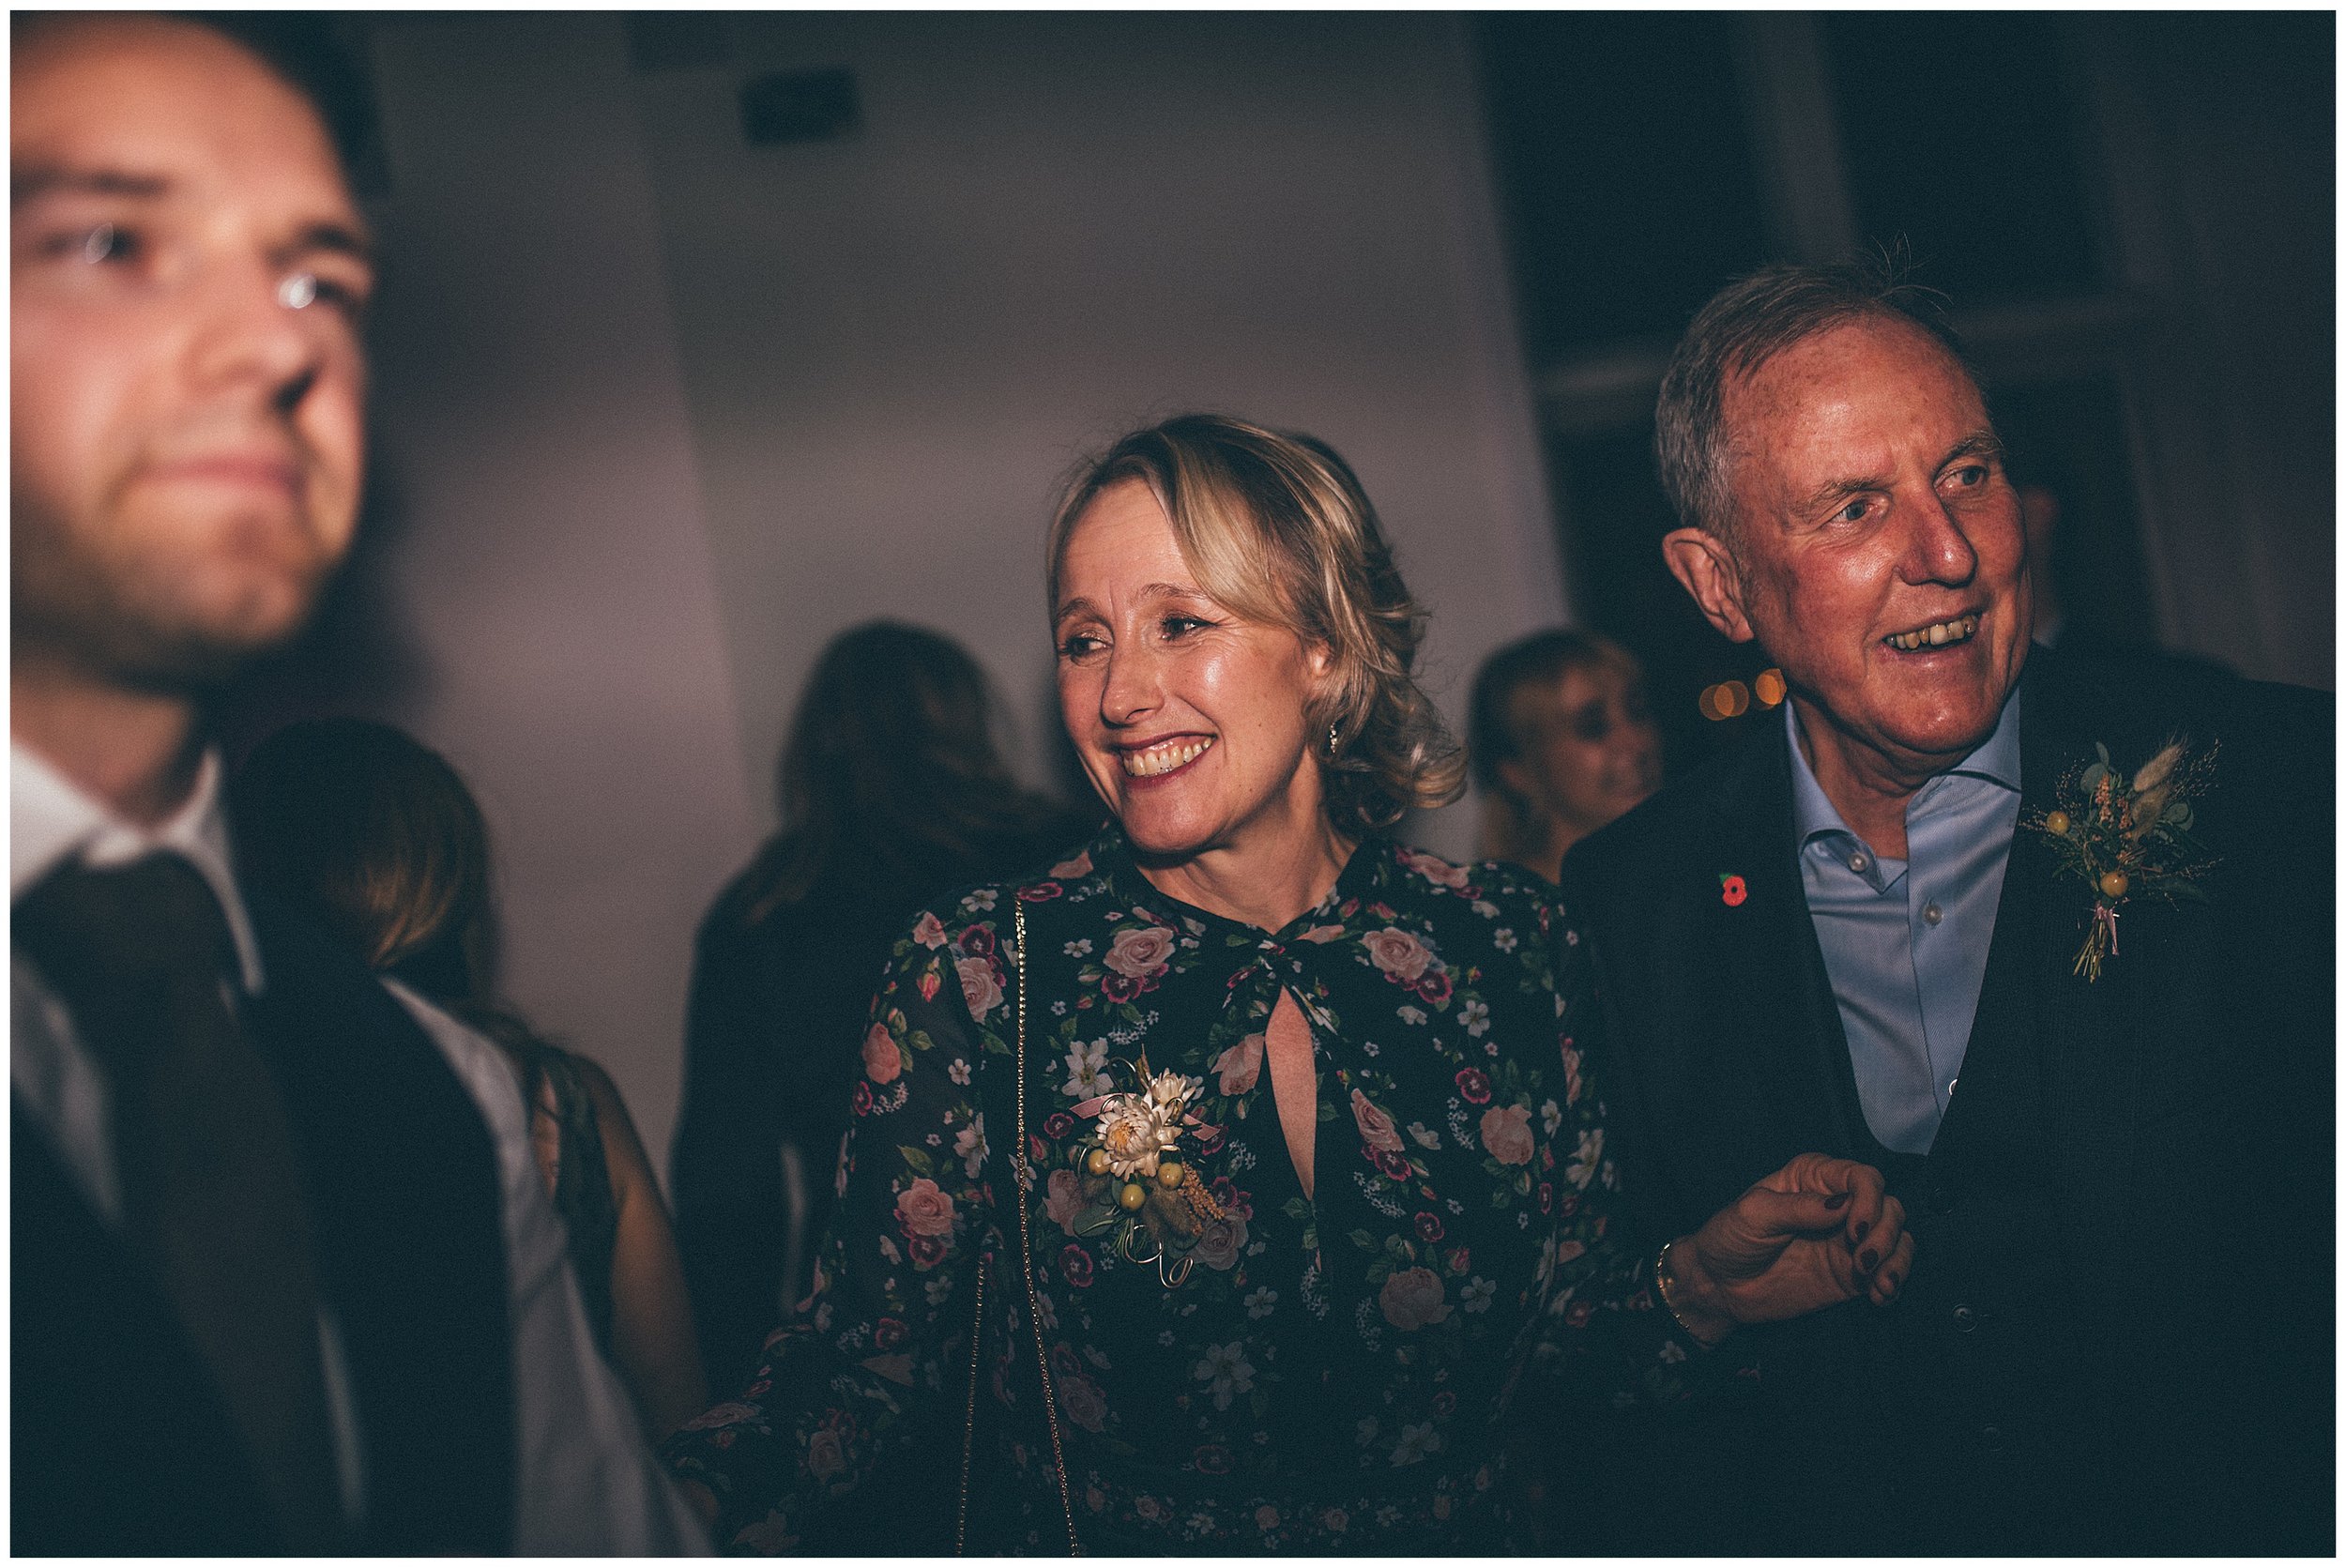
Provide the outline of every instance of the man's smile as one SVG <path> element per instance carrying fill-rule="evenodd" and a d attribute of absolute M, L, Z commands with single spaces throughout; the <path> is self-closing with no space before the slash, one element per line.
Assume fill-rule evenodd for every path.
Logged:
<path fill-rule="evenodd" d="M 1982 617 L 1973 612 L 1882 638 L 1888 647 L 1902 652 L 1912 652 L 1927 647 L 1937 647 L 1966 642 L 1976 634 Z"/>

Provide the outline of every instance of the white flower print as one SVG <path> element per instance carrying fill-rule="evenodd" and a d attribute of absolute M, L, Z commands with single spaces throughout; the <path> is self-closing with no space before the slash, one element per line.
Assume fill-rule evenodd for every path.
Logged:
<path fill-rule="evenodd" d="M 1460 1292 L 1462 1311 L 1471 1314 L 1487 1311 L 1494 1298 L 1497 1286 L 1495 1282 L 1484 1278 L 1478 1274 L 1472 1277 Z"/>
<path fill-rule="evenodd" d="M 1243 1341 L 1234 1341 L 1226 1345 L 1210 1345 L 1193 1369 L 1192 1378 L 1208 1383 L 1215 1408 L 1226 1411 L 1236 1394 L 1252 1393 L 1255 1369 L 1246 1358 Z"/>
<path fill-rule="evenodd" d="M 1493 946 L 1502 953 L 1511 953 L 1517 948 L 1519 939 L 1511 928 L 1501 927 L 1494 931 L 1492 936 Z"/>
<path fill-rule="evenodd" d="M 967 1086 L 971 1080 L 971 1070 L 967 1061 L 964 1058 L 956 1058 L 950 1065 L 948 1071 L 951 1081 L 959 1086 Z"/>
<path fill-rule="evenodd" d="M 974 1180 L 980 1174 L 987 1149 L 983 1116 L 982 1111 L 974 1116 L 970 1123 L 955 1135 L 954 1152 L 963 1158 L 966 1176 Z"/>
<path fill-rule="evenodd" d="M 1460 1021 L 1470 1037 L 1480 1038 L 1489 1028 L 1489 1008 L 1481 999 L 1468 999 L 1462 1006 L 1460 1012 Z"/>
<path fill-rule="evenodd" d="M 1112 1091 L 1112 1083 L 1105 1073 L 1107 1042 L 1104 1039 L 1089 1043 L 1077 1042 L 1063 1057 L 1071 1073 L 1062 1087 L 1062 1092 L 1077 1100 L 1089 1099 Z"/>
<path fill-rule="evenodd" d="M 1581 1132 L 1575 1153 L 1566 1169 L 1567 1180 L 1576 1187 L 1585 1189 L 1596 1175 L 1601 1163 L 1605 1134 L 1603 1128 L 1594 1128 Z"/>
<path fill-rule="evenodd" d="M 1065 944 L 1063 951 L 1070 957 L 1081 957 L 1087 955 L 1092 951 L 1093 945 L 1089 936 L 1073 940 Z"/>
<path fill-rule="evenodd" d="M 1256 1289 L 1244 1298 L 1248 1317 L 1257 1319 L 1270 1316 L 1277 1300 L 1277 1292 L 1266 1286 Z"/>
<path fill-rule="evenodd" d="M 1427 1021 L 1427 1014 L 1418 1007 L 1406 1005 L 1396 1009 L 1399 1018 L 1413 1026 L 1422 1026 Z"/>
<path fill-rule="evenodd" d="M 996 891 L 990 888 L 982 888 L 972 891 L 961 901 L 964 909 L 973 913 L 990 911 L 996 907 L 998 897 Z"/>
<path fill-rule="evenodd" d="M 1429 1130 L 1421 1122 L 1413 1121 L 1406 1128 L 1409 1135 L 1422 1147 L 1428 1149 L 1438 1149 L 1440 1146 L 1440 1135 Z"/>
<path fill-rule="evenodd" d="M 1479 899 L 1472 902 L 1470 907 L 1475 913 L 1487 920 L 1496 919 L 1501 912 L 1497 905 L 1484 899 Z M 1505 934 L 1502 928 L 1501 935 Z"/>
<path fill-rule="evenodd" d="M 1561 1125 L 1562 1118 L 1561 1110 L 1554 1099 L 1550 1098 L 1543 1103 L 1539 1110 L 1545 1134 L 1552 1138 Z"/>
<path fill-rule="evenodd" d="M 1391 1459 L 1392 1464 L 1395 1469 L 1422 1461 L 1441 1448 L 1441 1439 L 1431 1422 L 1404 1425 Z"/>

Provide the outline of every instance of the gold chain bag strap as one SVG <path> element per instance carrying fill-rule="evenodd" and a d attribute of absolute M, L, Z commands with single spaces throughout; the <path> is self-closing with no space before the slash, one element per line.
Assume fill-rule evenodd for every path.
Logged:
<path fill-rule="evenodd" d="M 1085 1555 L 1077 1534 L 1067 1468 L 1058 1418 L 1056 1390 L 1041 1324 L 1033 1278 L 1029 1200 L 1035 1177 L 1028 1158 L 1024 1089 L 1025 1085 L 1028 994 L 1025 906 L 1013 890 L 1014 959 L 1017 969 L 1017 1013 L 1013 1083 L 1015 1143 L 1012 1160 L 1016 1187 L 1020 1258 L 1041 1378 L 1044 1405 L 1071 1556 Z M 977 1393 L 983 1323 L 984 1278 L 990 1256 L 979 1261 L 967 1398 L 956 1521 L 955 1554 L 966 1554 L 966 1531 L 975 1430 Z"/>

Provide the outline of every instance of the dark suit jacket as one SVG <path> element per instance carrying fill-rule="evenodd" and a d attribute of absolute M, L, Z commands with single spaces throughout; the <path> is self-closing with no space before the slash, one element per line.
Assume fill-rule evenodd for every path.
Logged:
<path fill-rule="evenodd" d="M 1608 1030 L 1603 1051 L 1624 1176 L 1645 1221 L 1668 1235 L 1686 1231 L 1791 1156 L 1812 1149 L 1882 1164 L 1908 1208 L 1918 1256 L 1900 1300 L 1885 1311 L 1858 1302 L 1738 1336 L 1758 1372 L 1681 1449 L 1685 1550 L 1823 1552 L 2330 1552 L 2332 1540 L 2333 707 L 2325 695 L 2156 663 L 2092 664 L 2034 649 L 2021 686 L 2023 816 L 2101 740 L 2123 769 L 2140 764 L 2174 731 L 2221 746 L 2214 787 L 2198 807 L 2197 835 L 2222 858 L 2205 906 L 2131 903 L 2099 983 L 2070 972 L 2092 900 L 2033 832 L 2016 834 L 1960 1084 L 1927 1158 L 1891 1159 L 1866 1131 L 1795 856 L 1788 740 L 1776 723 L 1575 849 L 1563 872 L 1566 905 L 1592 939 Z M 1744 878 L 1745 902 L 1724 902 L 1725 875 Z"/>
<path fill-rule="evenodd" d="M 510 1549 L 516 1437 L 498 1176 L 488 1129 L 436 1048 L 362 965 L 298 917 L 257 898 L 251 905 L 268 986 L 246 1014 L 288 1101 L 312 1214 L 321 1293 L 340 1328 L 364 1452 L 368 1528 L 359 1549 L 381 1554 L 500 1553 Z M 214 1386 L 156 1283 L 84 1202 L 40 1133 L 18 1106 L 12 1120 L 12 1548 L 25 1554 L 237 1554 L 281 1550 L 255 1477 Z"/>

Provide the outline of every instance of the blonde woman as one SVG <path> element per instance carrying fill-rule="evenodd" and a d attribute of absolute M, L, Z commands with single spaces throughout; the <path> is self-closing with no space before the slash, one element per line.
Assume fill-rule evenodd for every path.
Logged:
<path fill-rule="evenodd" d="M 1518 865 L 1554 882 L 1572 845 L 1650 797 L 1662 783 L 1662 746 L 1648 708 L 1643 674 L 1634 654 L 1601 633 L 1559 628 L 1520 639 L 1491 654 L 1478 673 L 1470 703 L 1469 739 L 1475 783 L 1484 795 L 1483 855 Z"/>
<path fill-rule="evenodd" d="M 1624 1241 L 1614 1222 L 1582 958 L 1544 887 L 1499 866 L 1453 866 L 1384 836 L 1405 808 L 1455 796 L 1462 764 L 1410 672 L 1423 624 L 1352 474 L 1325 446 L 1219 417 L 1189 416 L 1130 434 L 1075 480 L 1049 531 L 1047 578 L 1063 720 L 1112 822 L 1088 847 L 1024 877 L 939 901 L 910 924 L 873 1007 L 840 1204 L 808 1320 L 777 1338 L 750 1387 L 669 1444 L 670 1457 L 735 1548 L 886 1548 L 909 1490 L 961 1477 L 962 1543 L 975 1548 L 1129 1554 L 1498 1550 L 1512 1539 L 1495 1432 L 1528 1363 L 1574 1368 L 1599 1387 L 1682 1390 L 1735 1324 L 1895 1291 L 1912 1256 L 1899 1210 L 1868 1167 L 1804 1155 L 1668 1252 Z M 902 1467 L 926 1433 L 942 1461 Z"/>

